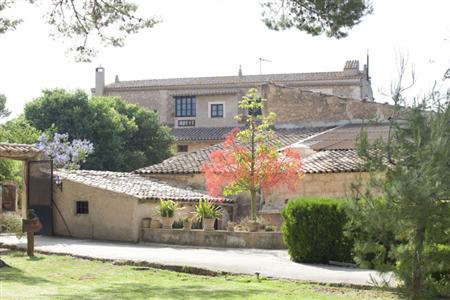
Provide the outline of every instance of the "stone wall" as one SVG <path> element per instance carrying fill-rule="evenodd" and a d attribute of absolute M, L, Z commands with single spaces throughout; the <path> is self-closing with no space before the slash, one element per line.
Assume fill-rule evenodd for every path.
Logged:
<path fill-rule="evenodd" d="M 136 210 L 138 203 L 138 199 L 130 196 L 101 189 L 82 184 L 65 179 L 63 182 L 63 190 L 54 187 L 54 200 L 58 208 L 53 210 L 54 229 L 54 233 L 58 235 L 68 236 L 70 231 L 71 237 L 95 239 L 108 240 L 130 241 L 134 242 L 138 240 L 139 234 L 140 219 L 136 218 Z M 89 214 L 76 214 L 76 201 L 88 201 L 89 209 Z M 63 219 L 59 213 L 58 210 L 62 213 Z M 64 220 L 69 230 L 68 231 L 64 223 Z"/>
<path fill-rule="evenodd" d="M 238 114 L 238 102 L 239 100 L 236 94 L 227 94 L 223 95 L 202 95 L 196 96 L 196 117 L 192 118 L 195 120 L 195 127 L 226 127 L 235 126 L 239 125 L 237 121 L 233 118 Z M 210 105 L 213 103 L 219 103 L 224 105 L 224 114 L 223 118 L 211 118 L 210 109 Z M 178 127 L 177 122 L 178 120 L 191 119 L 191 118 L 179 117 L 175 117 L 175 127 Z"/>
<path fill-rule="evenodd" d="M 284 125 L 292 124 L 299 125 L 308 123 L 317 125 L 354 122 L 376 118 L 382 120 L 386 120 L 392 115 L 393 107 L 392 105 L 378 103 L 370 101 L 364 101 L 342 98 L 337 96 L 311 92 L 297 88 L 284 87 L 271 84 L 263 86 L 263 95 L 267 99 L 266 106 L 266 110 L 277 114 L 276 124 L 280 125 Z"/>
<path fill-rule="evenodd" d="M 182 230 L 170 230 L 160 229 L 142 228 L 142 241 L 149 242 L 182 245 L 188 245 L 202 247 L 238 248 L 280 249 L 285 249 L 286 247 L 282 239 L 282 232 L 232 232 L 215 230 L 215 231 L 192 230 L 188 231 Z"/>
<path fill-rule="evenodd" d="M 137 104 L 144 107 L 148 108 L 157 112 L 159 116 L 160 122 L 167 124 L 173 124 L 173 115 L 170 113 L 174 112 L 173 101 L 169 101 L 171 98 L 166 90 L 109 90 L 105 92 L 105 96 L 117 96 L 131 103 Z"/>
<path fill-rule="evenodd" d="M 310 197 L 315 196 L 339 198 L 346 198 L 349 194 L 351 184 L 358 181 L 367 182 L 369 175 L 365 172 L 343 172 L 339 173 L 319 173 L 307 174 L 300 180 L 298 191 L 293 193 L 285 189 L 274 190 L 271 195 L 267 196 L 264 200 L 266 204 L 275 207 L 279 211 L 283 208 L 289 199 L 294 199 L 300 197 Z M 192 186 L 198 189 L 206 189 L 203 174 L 165 174 L 161 175 L 154 174 L 146 176 L 152 178 L 158 178 L 176 184 Z M 250 215 L 250 198 L 248 194 L 243 193 L 236 197 L 236 208 L 232 220 L 236 221 Z M 279 214 L 273 225 L 279 225 L 280 220 Z M 261 203 L 261 209 L 264 205 Z"/>

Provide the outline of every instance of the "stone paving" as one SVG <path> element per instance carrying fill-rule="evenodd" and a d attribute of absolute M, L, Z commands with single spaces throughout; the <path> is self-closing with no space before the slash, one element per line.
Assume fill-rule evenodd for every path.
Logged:
<path fill-rule="evenodd" d="M 53 237 L 37 236 L 35 244 L 38 251 L 102 259 L 144 261 L 151 263 L 172 266 L 186 266 L 199 268 L 217 272 L 226 272 L 240 274 L 251 274 L 259 273 L 263 276 L 326 283 L 341 283 L 357 285 L 373 285 L 373 279 L 381 283 L 382 277 L 375 271 L 361 269 L 340 267 L 325 265 L 299 264 L 291 261 L 286 250 L 236 249 L 226 248 L 201 248 L 158 244 L 142 243 L 137 244 Z M 19 240 L 14 236 L 8 235 L 0 235 L 0 245 L 26 248 L 26 237 Z"/>

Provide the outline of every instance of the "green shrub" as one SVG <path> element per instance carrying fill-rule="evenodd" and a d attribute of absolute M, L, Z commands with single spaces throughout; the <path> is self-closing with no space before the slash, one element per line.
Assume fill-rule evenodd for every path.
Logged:
<path fill-rule="evenodd" d="M 436 244 L 437 245 L 428 246 L 425 251 L 425 255 L 428 261 L 427 264 L 431 274 L 431 280 L 433 288 L 440 296 L 450 297 L 450 245 Z"/>
<path fill-rule="evenodd" d="M 25 235 L 22 231 L 22 219 L 20 215 L 16 213 L 11 212 L 7 212 L 3 214 L 3 218 L 2 225 L 5 232 L 15 234 L 17 238 L 21 238 Z"/>
<path fill-rule="evenodd" d="M 344 236 L 344 227 L 348 219 L 345 210 L 344 200 L 316 198 L 300 198 L 289 202 L 287 206 L 282 213 L 284 219 L 283 228 L 283 239 L 287 246 L 291 259 L 297 262 L 314 263 L 327 263 L 331 260 L 345 262 L 351 262 L 351 252 L 352 244 L 349 239 Z"/>

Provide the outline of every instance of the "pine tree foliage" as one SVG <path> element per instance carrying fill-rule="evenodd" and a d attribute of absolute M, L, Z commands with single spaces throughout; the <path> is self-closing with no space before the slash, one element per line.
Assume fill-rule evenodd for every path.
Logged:
<path fill-rule="evenodd" d="M 366 133 L 362 132 L 359 143 L 359 153 L 366 161 L 366 168 L 371 174 L 367 189 L 355 189 L 360 192 L 350 211 L 352 220 L 349 226 L 351 234 L 356 237 L 355 252 L 357 261 L 368 266 L 372 266 L 382 271 L 392 270 L 402 284 L 404 292 L 412 299 L 421 299 L 432 297 L 444 285 L 448 286 L 450 275 L 449 262 L 441 261 L 445 256 L 449 260 L 450 238 L 450 112 L 449 99 L 434 91 L 431 95 L 415 102 L 411 107 L 403 109 L 404 105 L 401 93 L 393 93 L 396 104 L 396 112 L 391 120 L 391 131 L 387 141 L 379 141 L 373 145 L 369 145 Z"/>
<path fill-rule="evenodd" d="M 291 28 L 296 28 L 314 36 L 325 34 L 329 37 L 342 38 L 348 36 L 348 30 L 360 23 L 362 18 L 367 15 L 372 13 L 372 4 L 367 0 L 278 0 L 264 3 L 263 20 L 267 27 L 273 30 L 283 30 Z"/>
<path fill-rule="evenodd" d="M 142 18 L 137 15 L 138 5 L 127 0 L 24 0 L 33 5 L 45 5 L 49 8 L 44 18 L 52 28 L 51 35 L 56 38 L 60 38 L 70 40 L 73 44 L 69 49 L 70 53 L 74 53 L 76 61 L 89 61 L 97 54 L 97 50 L 91 45 L 99 43 L 103 46 L 110 46 L 119 47 L 123 46 L 127 35 L 137 33 L 141 30 L 146 28 L 150 28 L 161 21 L 157 18 Z M 13 30 L 24 20 L 10 17 L 5 16 L 5 11 L 13 5 L 16 0 L 0 0 L 0 34 Z"/>

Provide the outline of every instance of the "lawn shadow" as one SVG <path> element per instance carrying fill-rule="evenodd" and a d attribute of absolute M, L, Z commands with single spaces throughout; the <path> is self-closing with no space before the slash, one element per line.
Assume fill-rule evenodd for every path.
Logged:
<path fill-rule="evenodd" d="M 95 289 L 90 291 L 85 294 L 80 294 L 78 290 L 76 294 L 70 295 L 64 294 L 52 295 L 52 297 L 65 300 L 78 298 L 79 299 L 134 299 L 209 299 L 223 299 L 234 298 L 245 299 L 260 294 L 267 293 L 268 291 L 255 288 L 242 287 L 241 289 L 234 289 L 231 287 L 228 289 L 215 288 L 210 286 L 197 284 L 188 284 L 180 286 L 161 286 L 149 284 L 137 283 L 126 283 L 122 284 L 115 284 L 108 287 Z"/>
<path fill-rule="evenodd" d="M 27 274 L 21 270 L 17 268 L 13 267 L 9 266 L 11 267 L 5 267 L 1 269 L 0 276 L 0 282 L 4 283 L 11 282 L 21 283 L 27 285 L 34 285 L 48 282 L 49 281 L 44 278 L 35 276 L 31 276 Z"/>
<path fill-rule="evenodd" d="M 8 262 L 8 257 L 13 257 L 17 258 L 18 257 L 23 258 L 30 262 L 43 260 L 46 257 L 36 257 L 30 258 L 25 254 L 21 252 L 11 252 L 6 255 L 1 257 L 8 265 L 8 267 L 2 267 L 0 274 L 0 282 L 4 283 L 9 282 L 18 282 L 22 283 L 26 285 L 35 285 L 41 283 L 45 283 L 49 281 L 44 278 L 36 276 L 32 276 L 26 273 L 20 269 L 15 267 Z"/>

